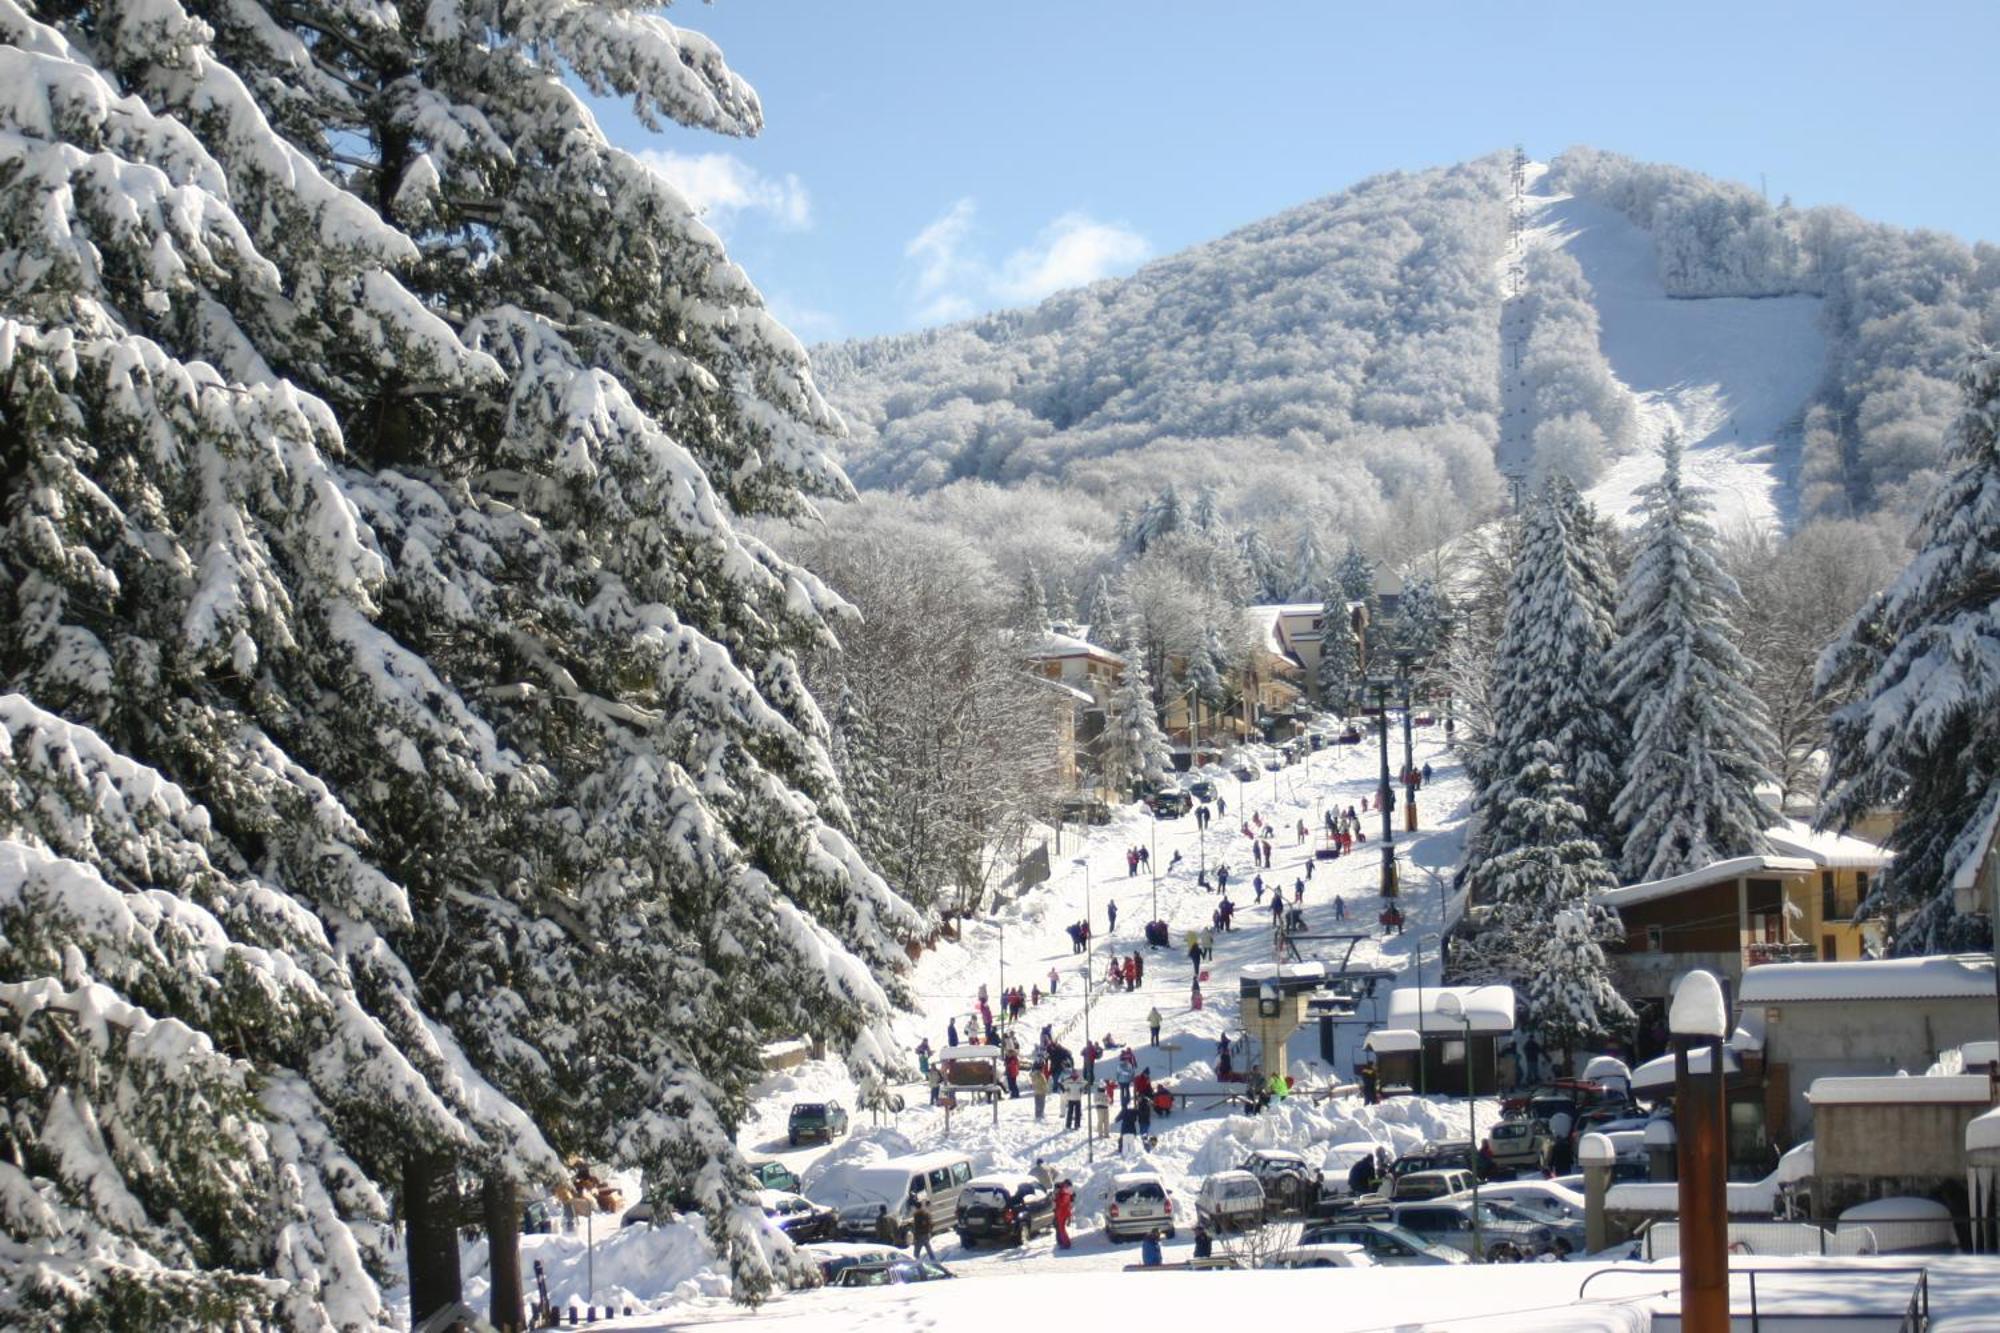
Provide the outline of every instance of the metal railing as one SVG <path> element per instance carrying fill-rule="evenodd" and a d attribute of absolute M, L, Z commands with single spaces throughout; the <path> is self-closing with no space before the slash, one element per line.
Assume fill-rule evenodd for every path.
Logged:
<path fill-rule="evenodd" d="M 1816 1291 L 1843 1278 L 1869 1281 L 1903 1275 L 1915 1278 L 1900 1311 L 1899 1333 L 1924 1333 L 1930 1326 L 1928 1268 L 1919 1266 L 1835 1265 L 1819 1264 L 1782 1266 L 1770 1265 L 1731 1269 L 1732 1298 L 1736 1279 L 1747 1280 L 1749 1307 L 1747 1313 L 1752 1333 L 1761 1333 L 1764 1311 L 1759 1295 L 1758 1280 L 1797 1275 L 1810 1276 Z M 1658 1281 L 1669 1280 L 1673 1283 L 1656 1293 L 1664 1298 L 1678 1293 L 1678 1276 L 1675 1270 L 1649 1266 L 1645 1267 L 1607 1267 L 1587 1275 L 1579 1285 L 1576 1299 L 1582 1302 L 1593 1283 L 1608 1276 L 1642 1276 Z M 1857 1309 L 1851 1298 L 1822 1310 L 1805 1311 L 1792 1307 L 1770 1312 L 1774 1322 L 1795 1320 L 1806 1315 L 1817 1318 L 1881 1318 L 1892 1311 Z M 1615 1298 L 1624 1302 L 1641 1299 L 1651 1292 Z M 1740 1314 L 1732 1300 L 1732 1321 Z"/>

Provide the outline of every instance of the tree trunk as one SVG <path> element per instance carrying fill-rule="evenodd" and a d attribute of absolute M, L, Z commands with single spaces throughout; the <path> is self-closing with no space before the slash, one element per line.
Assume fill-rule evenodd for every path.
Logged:
<path fill-rule="evenodd" d="M 489 1320 L 500 1333 L 519 1333 L 527 1327 L 519 1245 L 521 1215 L 515 1181 L 497 1174 L 489 1174 L 484 1179 L 482 1191 L 483 1214 L 489 1245 L 491 1278 Z"/>
<path fill-rule="evenodd" d="M 414 1327 L 430 1315 L 463 1300 L 457 1234 L 456 1163 L 450 1155 L 430 1153 L 415 1153 L 404 1160 L 403 1201 L 411 1295 L 411 1322 Z"/>

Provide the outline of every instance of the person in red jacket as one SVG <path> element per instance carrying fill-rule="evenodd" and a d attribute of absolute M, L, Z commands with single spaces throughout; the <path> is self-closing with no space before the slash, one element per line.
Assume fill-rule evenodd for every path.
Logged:
<path fill-rule="evenodd" d="M 1071 1241 L 1068 1228 L 1073 1215 L 1074 1203 L 1074 1193 L 1072 1184 L 1067 1178 L 1057 1184 L 1054 1200 L 1053 1216 L 1057 1249 L 1071 1249 Z"/>

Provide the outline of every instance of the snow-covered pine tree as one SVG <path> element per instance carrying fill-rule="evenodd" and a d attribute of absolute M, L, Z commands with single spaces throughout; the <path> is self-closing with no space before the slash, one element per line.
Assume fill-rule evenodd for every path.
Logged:
<path fill-rule="evenodd" d="M 759 102 L 707 40 L 650 14 L 534 0 L 516 8 L 448 3 L 414 22 L 313 42 L 314 153 L 408 236 L 422 257 L 408 278 L 501 368 L 498 391 L 429 415 L 404 410 L 404 384 L 378 381 L 359 403 L 348 433 L 363 444 L 352 488 L 393 563 L 388 612 L 450 685 L 479 698 L 501 733 L 551 775 L 481 847 L 482 867 L 435 866 L 402 842 L 426 877 L 409 952 L 423 960 L 432 1005 L 460 1020 L 468 1044 L 503 1025 L 478 1051 L 512 1091 L 560 1116 L 562 1147 L 642 1168 L 655 1206 L 693 1200 L 732 1259 L 739 1296 L 756 1297 L 772 1276 L 767 1233 L 734 1139 L 763 1042 L 777 1034 L 819 1034 L 861 1066 L 893 1061 L 881 1023 L 920 919 L 858 854 L 819 715 L 796 665 L 847 608 L 815 579 L 736 526 L 738 516 L 798 516 L 813 496 L 849 493 L 824 441 L 839 425 L 812 384 L 805 355 L 682 197 L 646 164 L 609 144 L 571 83 L 630 99 L 643 120 L 745 135 L 761 127 Z M 386 804 L 365 821 L 383 840 L 401 838 Z"/>
<path fill-rule="evenodd" d="M 1293 549 L 1288 590 L 1284 593 L 1287 600 L 1301 602 L 1318 599 L 1327 584 L 1331 567 L 1330 557 L 1320 541 L 1316 524 L 1308 522 L 1301 526 Z"/>
<path fill-rule="evenodd" d="M 1290 592 L 1289 577 L 1282 560 L 1256 527 L 1242 529 L 1237 536 L 1237 548 L 1247 572 L 1250 583 L 1249 595 L 1255 603 L 1275 603 L 1283 600 Z"/>
<path fill-rule="evenodd" d="M 1761 702 L 1749 687 L 1750 666 L 1738 648 L 1730 610 L 1741 601 L 1735 582 L 1716 560 L 1705 492 L 1684 482 L 1679 438 L 1670 432 L 1661 445 L 1662 476 L 1641 490 L 1646 514 L 1623 585 L 1616 642 L 1606 659 L 1605 673 L 1614 701 L 1627 722 L 1629 742 L 1623 784 L 1613 803 L 1613 815 L 1622 831 L 1622 871 L 1629 882 L 1665 878 L 1720 859 L 1766 851 L 1765 831 L 1777 818 L 1756 789 L 1774 781 L 1767 764 L 1773 744 Z"/>
<path fill-rule="evenodd" d="M 1429 577 L 1415 577 L 1408 582 L 1398 606 L 1394 634 L 1396 646 L 1414 653 L 1420 658 L 1435 659 L 1445 648 L 1452 632 L 1452 607 Z"/>
<path fill-rule="evenodd" d="M 113 986 L 140 1006 L 128 1012 L 60 1006 L 13 1029 L 16 1071 L 78 1059 L 78 1081 L 9 1080 L 10 1169 L 29 1172 L 56 1218 L 0 1210 L 27 1259 L 11 1268 L 28 1307 L 63 1305 L 77 1325 L 138 1320 L 154 1300 L 223 1322 L 363 1326 L 387 1320 L 370 1277 L 387 1255 L 367 1224 L 405 1151 L 464 1151 L 512 1175 L 561 1169 L 530 1123 L 475 1073 L 419 1004 L 420 987 L 384 939 L 408 927 L 413 909 L 399 872 L 328 780 L 361 773 L 390 788 L 421 772 L 434 801 L 467 810 L 537 776 L 380 624 L 385 564 L 334 463 L 343 446 L 335 404 L 354 383 L 408 373 L 430 394 L 474 392 L 498 372 L 387 271 L 418 252 L 279 135 L 250 92 L 266 83 L 219 60 L 206 29 L 171 3 L 134 16 L 71 6 L 49 23 L 0 2 L 0 77 L 20 95 L 1 106 L 0 420 L 7 460 L 0 486 L 0 689 L 17 692 L 37 740 L 17 732 L 10 768 L 17 844 L 76 864 L 23 871 L 16 890 L 47 909 L 33 931 L 2 930 L 5 981 L 33 988 L 52 948 L 77 947 L 56 975 L 91 1007 Z M 190 1080 L 235 1084 L 217 1140 L 150 1147 L 168 1083 L 138 1084 L 185 1034 Z M 276 976 L 265 1006 L 218 1018 L 197 975 L 218 966 L 231 993 Z M 171 811 L 176 850 L 147 856 L 140 835 L 110 831 L 149 802 Z M 130 1062 L 132 1096 L 78 1109 L 98 1059 Z M 83 939 L 118 909 L 145 919 L 125 961 Z M 68 1014 L 122 1051 L 52 1055 L 45 1044 Z M 103 1224 L 109 1266 L 76 1266 L 69 1209 Z M 65 916 L 51 894 L 91 894 L 101 883 L 126 899 L 90 922 Z M 210 1169 L 209 1152 L 253 1151 L 264 1138 L 279 1156 Z M 61 1147 L 77 1148 L 76 1173 L 42 1178 Z M 83 1136 L 36 1141 L 55 1113 Z M 335 1022 L 349 1031 L 311 1047 L 311 1026 Z M 181 810 L 169 787 L 201 793 L 202 807 Z M 303 1178 L 267 1189 L 288 1158 Z M 304 388 L 274 368 L 311 370 Z M 54 811 L 91 811 L 64 828 Z"/>
<path fill-rule="evenodd" d="M 1085 622 L 1090 628 L 1091 641 L 1102 646 L 1112 646 L 1110 642 L 1122 620 L 1119 611 L 1115 593 L 1108 573 L 1100 571 L 1094 582 L 1088 605 L 1084 610 Z"/>
<path fill-rule="evenodd" d="M 1189 521 L 1194 528 L 1204 533 L 1216 533 L 1220 527 L 1219 496 L 1215 486 L 1205 482 L 1198 486 L 1195 499 L 1189 511 Z"/>
<path fill-rule="evenodd" d="M 1046 634 L 1051 631 L 1052 625 L 1046 593 L 1038 570 L 1031 564 L 1025 569 L 1019 601 L 1019 629 L 1031 636 Z"/>
<path fill-rule="evenodd" d="M 1896 805 L 1903 814 L 1889 842 L 1897 854 L 1861 911 L 1885 913 L 1894 924 L 1893 949 L 1903 955 L 1991 948 L 1991 919 L 1959 913 L 1954 902 L 1954 877 L 1984 850 L 1982 838 L 2000 812 L 2000 529 L 2000 353 L 1988 348 L 1972 359 L 1962 379 L 1964 403 L 1950 446 L 1951 471 L 1930 502 L 1918 529 L 1917 555 L 1882 596 L 1859 613 L 1820 659 L 1820 690 L 1854 689 L 1854 699 L 1831 717 L 1821 819 L 1831 827 L 1851 823 L 1881 805 Z"/>
<path fill-rule="evenodd" d="M 1349 601 L 1373 606 L 1375 602 L 1375 571 L 1373 563 L 1351 538 L 1345 552 L 1338 564 L 1334 577 L 1341 591 Z"/>
<path fill-rule="evenodd" d="M 1225 707 L 1229 699 L 1227 677 L 1229 666 L 1228 654 L 1219 629 L 1212 623 L 1204 627 L 1201 647 L 1190 656 L 1186 684 L 1209 710 Z"/>
<path fill-rule="evenodd" d="M 1105 785 L 1122 792 L 1138 781 L 1164 779 L 1172 770 L 1172 751 L 1156 715 L 1151 681 L 1141 653 L 1128 654 L 1126 665 L 1108 701 L 1106 725 L 1100 742 L 1099 755 Z"/>
<path fill-rule="evenodd" d="M 1591 901 L 1592 895 L 1617 887 L 1611 867 L 1584 827 L 1584 812 L 1557 759 L 1555 745 L 1545 740 L 1533 743 L 1491 841 L 1500 849 L 1476 866 L 1477 887 L 1495 904 L 1486 929 L 1456 952 L 1456 970 L 1476 981 L 1505 980 L 1530 996 L 1535 1027 L 1557 1046 L 1621 1029 L 1632 1021 L 1632 1013 L 1611 987 L 1600 944 L 1620 933 L 1616 913 Z M 1569 917 L 1575 927 L 1551 936 L 1550 924 Z"/>
<path fill-rule="evenodd" d="M 1350 695 L 1361 684 L 1361 665 L 1359 659 L 1359 642 L 1354 630 L 1346 596 L 1337 583 L 1328 583 L 1322 602 L 1320 651 L 1314 674 L 1315 694 L 1321 708 L 1346 713 Z"/>
<path fill-rule="evenodd" d="M 1538 742 L 1550 741 L 1587 814 L 1585 826 L 1602 847 L 1611 843 L 1609 805 L 1619 785 L 1623 726 L 1608 702 L 1603 663 L 1610 644 L 1611 623 L 1601 604 L 1601 584 L 1591 547 L 1589 511 L 1559 477 L 1540 491 L 1523 515 L 1513 571 L 1509 577 L 1506 622 L 1494 660 L 1489 706 L 1495 732 L 1481 757 L 1481 785 L 1474 798 L 1475 835 L 1468 843 L 1466 865 L 1477 901 L 1491 901 L 1490 861 L 1510 848 L 1500 830 L 1518 778 Z"/>

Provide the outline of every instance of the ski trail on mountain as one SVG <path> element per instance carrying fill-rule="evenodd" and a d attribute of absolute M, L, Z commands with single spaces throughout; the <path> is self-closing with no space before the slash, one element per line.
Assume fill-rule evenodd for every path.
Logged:
<path fill-rule="evenodd" d="M 1561 247 L 1578 261 L 1592 287 L 1601 327 L 1600 346 L 1615 377 L 1635 396 L 1641 436 L 1637 451 L 1612 460 L 1587 495 L 1601 510 L 1627 526 L 1639 520 L 1637 491 L 1660 475 L 1656 446 L 1669 429 L 1679 430 L 1686 449 L 1684 468 L 1691 481 L 1710 490 L 1719 531 L 1744 526 L 1784 526 L 1794 507 L 1792 492 L 1803 410 L 1824 374 L 1827 350 L 1818 321 L 1820 298 L 1669 298 L 1659 280 L 1654 238 L 1618 212 L 1550 188 L 1543 164 L 1529 164 L 1525 247 Z"/>

